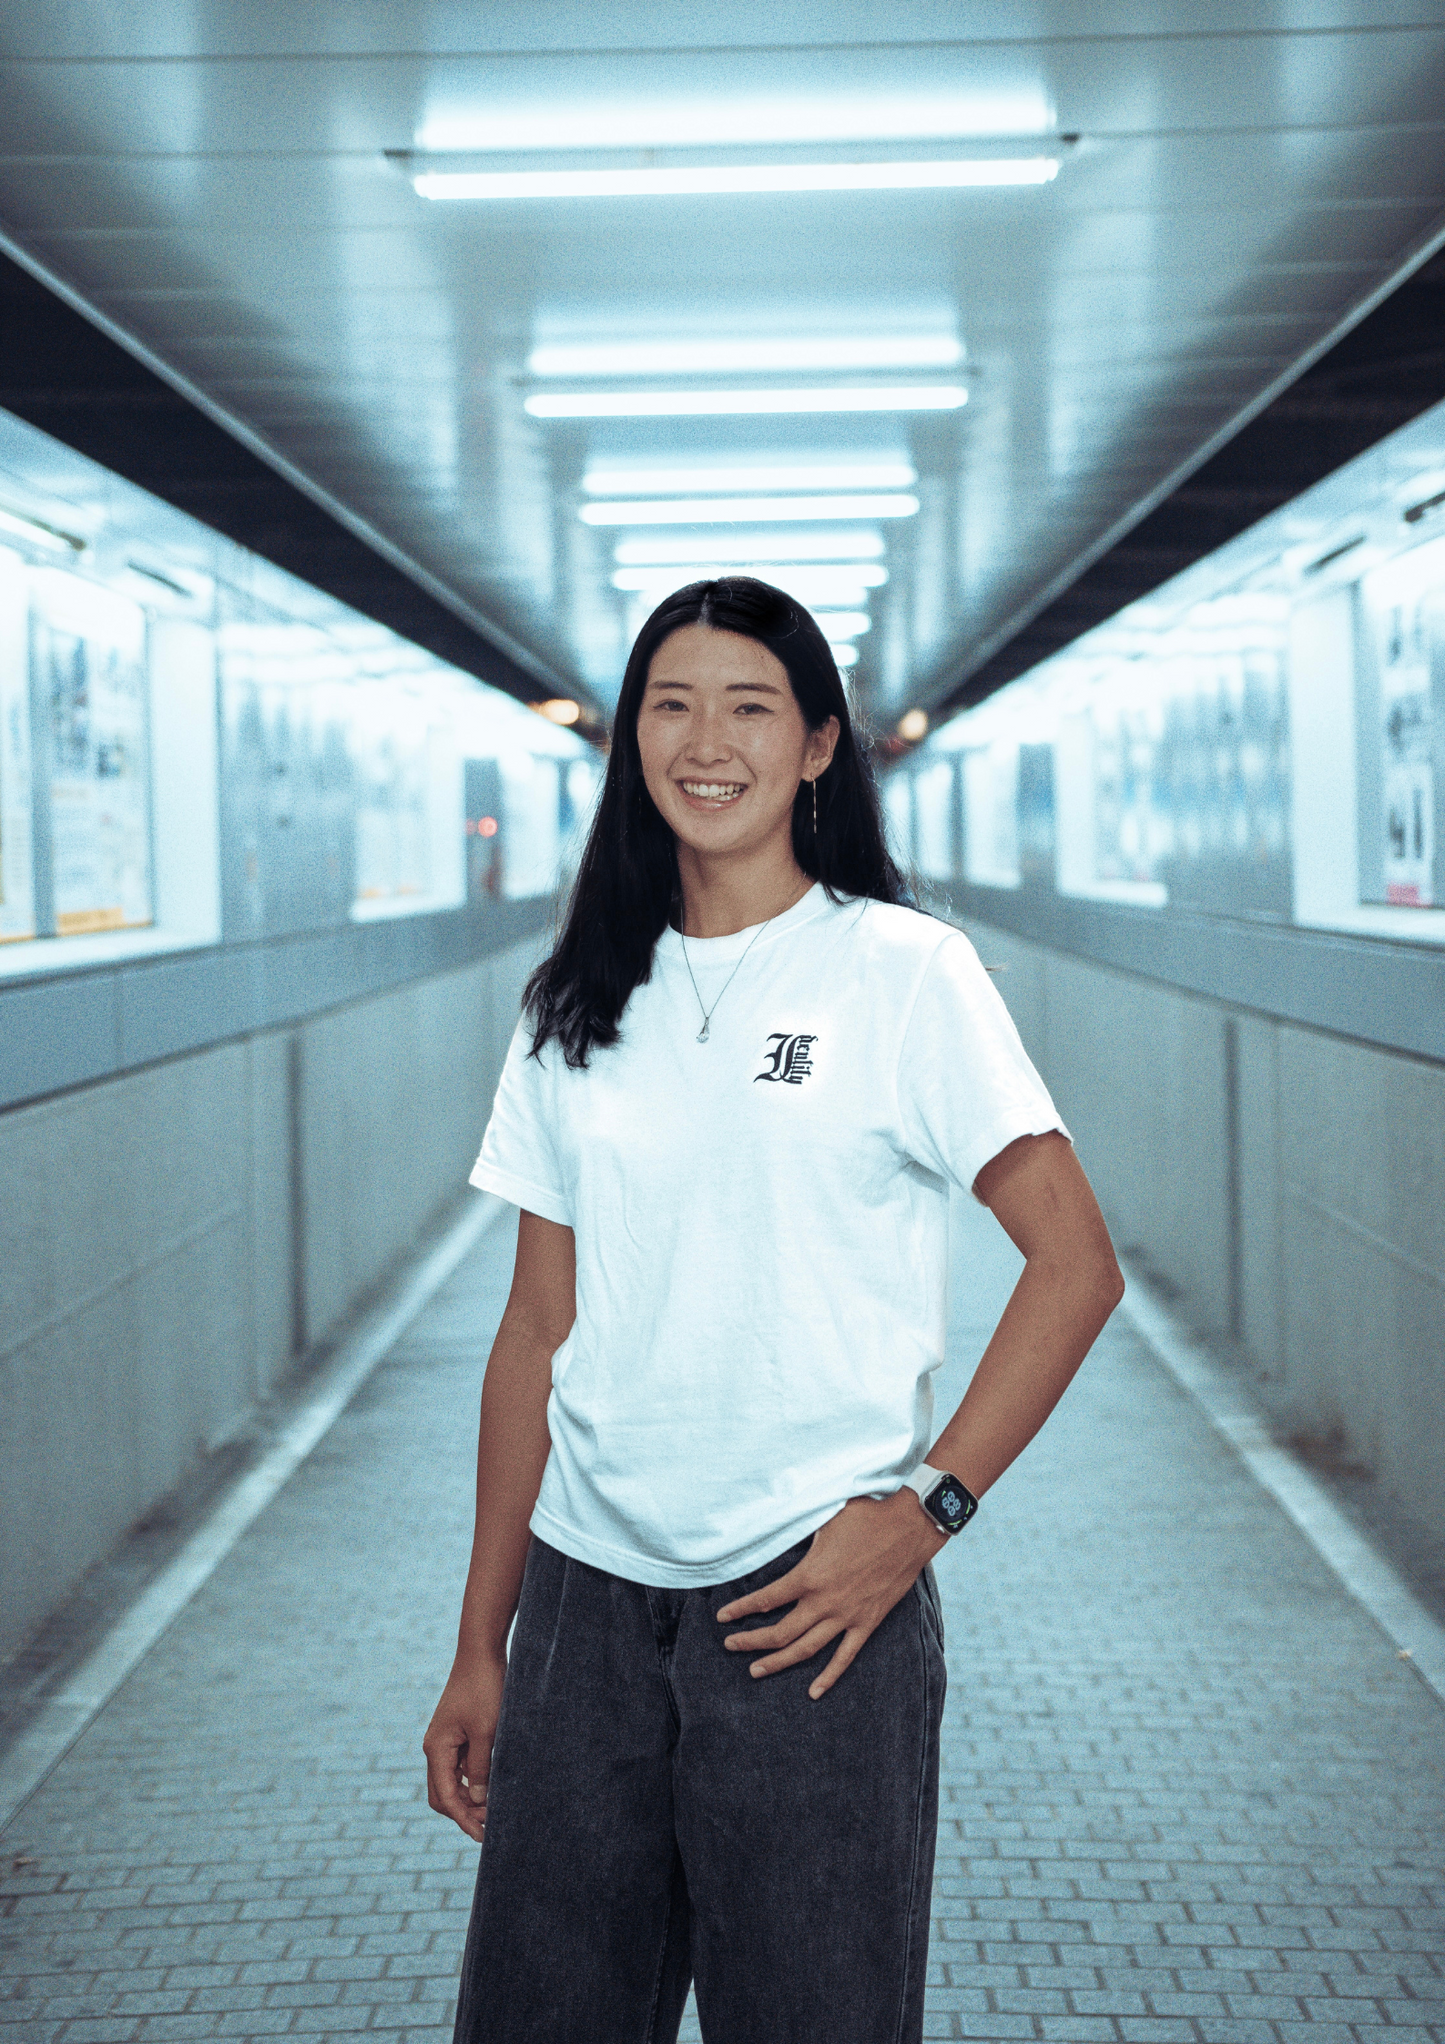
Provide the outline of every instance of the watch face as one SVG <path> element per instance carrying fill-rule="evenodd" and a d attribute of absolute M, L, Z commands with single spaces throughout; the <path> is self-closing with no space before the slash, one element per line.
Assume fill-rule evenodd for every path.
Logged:
<path fill-rule="evenodd" d="M 929 1493 L 925 1501 L 928 1510 L 943 1530 L 952 1534 L 962 1530 L 978 1508 L 978 1500 L 952 1474 L 945 1474 Z"/>

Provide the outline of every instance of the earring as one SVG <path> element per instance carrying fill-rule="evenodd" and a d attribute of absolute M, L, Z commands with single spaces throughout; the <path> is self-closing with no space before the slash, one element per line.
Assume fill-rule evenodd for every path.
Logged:
<path fill-rule="evenodd" d="M 811 783 L 812 793 L 813 827 L 816 842 L 818 828 L 817 805 L 817 782 L 815 777 Z"/>

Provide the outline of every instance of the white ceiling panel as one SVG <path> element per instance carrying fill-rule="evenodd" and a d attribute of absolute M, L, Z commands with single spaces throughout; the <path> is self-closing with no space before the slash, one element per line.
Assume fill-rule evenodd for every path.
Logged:
<path fill-rule="evenodd" d="M 1056 0 L 970 9 L 902 0 L 882 18 L 874 4 L 724 5 L 695 18 L 638 6 L 502 5 L 74 6 L 35 0 L 0 26 L 0 85 L 8 111 L 0 163 L 0 221 L 10 238 L 472 605 L 609 697 L 632 600 L 612 587 L 612 535 L 578 522 L 585 463 L 828 461 L 871 448 L 910 458 L 919 473 L 917 517 L 887 526 L 888 584 L 875 593 L 857 680 L 887 714 L 948 684 L 968 657 L 1384 283 L 1445 212 L 1445 4 L 1225 0 L 1207 10 Z M 914 331 L 957 335 L 969 403 L 957 414 L 542 421 L 527 414 L 530 351 L 541 338 L 651 342 L 773 334 L 847 339 Z M 589 162 L 588 150 L 700 149 L 1058 153 L 1058 177 L 1037 189 L 431 204 L 386 151 L 481 151 L 492 162 Z"/>

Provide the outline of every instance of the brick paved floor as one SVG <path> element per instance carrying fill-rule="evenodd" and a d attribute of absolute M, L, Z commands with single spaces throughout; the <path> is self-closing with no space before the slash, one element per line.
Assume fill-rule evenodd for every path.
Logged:
<path fill-rule="evenodd" d="M 1362 2044 L 1389 2025 L 1392 2044 L 1445 2041 L 1445 1712 L 1126 1329 L 1112 1328 L 1053 1423 L 939 1568 L 948 1612 L 950 1685 L 927 2028 L 930 2036 L 1098 2044 Z M 500 1228 L 473 1254 L 319 1448 L 0 1841 L 0 2044 L 148 2044 L 160 2039 L 389 2036 L 444 2044 L 475 1851 L 424 1807 L 417 1741 L 447 1664 L 468 1533 L 470 1465 L 480 1360 L 504 1297 L 511 1242 Z M 1017 1266 L 991 1221 L 964 1206 L 955 1293 L 955 1364 L 939 1400 L 955 1399 Z"/>

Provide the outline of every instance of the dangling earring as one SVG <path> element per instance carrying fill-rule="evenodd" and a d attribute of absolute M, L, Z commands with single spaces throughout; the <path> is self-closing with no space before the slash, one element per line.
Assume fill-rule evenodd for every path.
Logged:
<path fill-rule="evenodd" d="M 812 793 L 812 806 L 814 834 L 816 843 L 818 828 L 817 803 L 817 783 L 815 777 L 811 783 Z"/>

